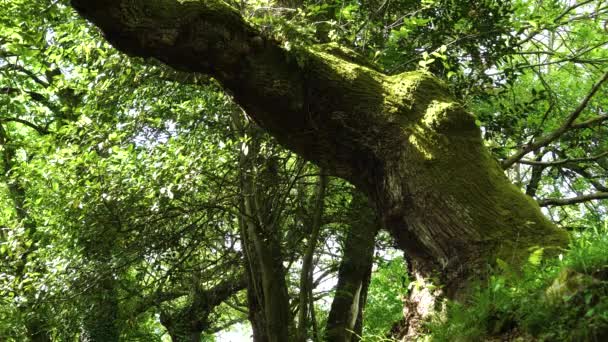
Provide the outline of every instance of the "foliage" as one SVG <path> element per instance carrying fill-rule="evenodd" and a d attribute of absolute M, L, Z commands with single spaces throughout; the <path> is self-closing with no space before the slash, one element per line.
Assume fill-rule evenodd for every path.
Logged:
<path fill-rule="evenodd" d="M 215 81 L 201 75 L 178 72 L 153 62 L 129 58 L 115 51 L 63 1 L 2 0 L 0 4 L 0 224 L 0 340 L 21 341 L 40 330 L 55 340 L 73 340 L 104 311 L 109 313 L 108 332 L 125 340 L 159 341 L 165 332 L 160 318 L 187 312 L 200 294 L 239 277 L 243 268 L 242 238 L 239 226 L 243 191 L 240 174 L 251 174 L 277 221 L 274 231 L 292 306 L 297 305 L 301 261 L 310 237 L 317 170 L 258 131 L 259 150 L 247 151 L 255 136 L 239 134 L 234 126 L 234 114 L 243 114 Z M 508 332 L 549 340 L 590 338 L 606 329 L 606 275 L 608 236 L 602 225 L 607 209 L 608 142 L 606 86 L 600 87 L 561 134 L 543 144 L 543 138 L 559 131 L 604 75 L 608 61 L 606 27 L 608 8 L 605 1 L 497 1 L 409 0 L 356 2 L 352 1 L 259 1 L 233 2 L 248 20 L 289 49 L 320 43 L 335 43 L 355 49 L 358 59 L 388 73 L 422 69 L 443 79 L 468 108 L 475 112 L 487 145 L 502 163 L 522 150 L 521 158 L 504 168 L 515 183 L 547 209 L 550 219 L 573 232 L 572 246 L 562 260 L 539 262 L 545 251 L 538 249 L 523 272 L 503 269 L 478 287 L 471 303 L 449 305 L 445 316 L 428 325 L 433 338 L 469 340 Z M 363 339 L 380 340 L 400 317 L 407 284 L 403 259 L 379 260 L 369 288 Z M 314 285 L 335 277 L 348 225 L 347 214 L 352 186 L 331 178 L 323 202 L 325 206 L 314 256 Z M 246 319 L 247 300 L 242 292 L 230 296 L 206 315 L 208 335 Z M 547 292 L 558 278 L 590 281 L 559 299 L 547 299 Z M 317 323 L 325 321 L 328 291 L 319 286 L 313 292 Z M 250 153 L 251 169 L 239 169 L 240 158 Z"/>
<path fill-rule="evenodd" d="M 403 272 L 406 268 L 405 262 L 402 256 L 397 256 L 388 260 L 379 260 L 372 276 L 368 291 L 367 302 L 364 314 L 363 341 L 376 341 L 375 336 L 386 336 L 393 324 L 402 318 L 403 304 L 409 284 L 406 273 Z"/>
<path fill-rule="evenodd" d="M 499 339 L 503 336 L 520 337 L 525 340 L 556 341 L 595 341 L 604 340 L 608 333 L 608 257 L 605 252 L 608 247 L 608 228 L 604 227 L 582 233 L 572 243 L 569 249 L 557 258 L 550 258 L 541 263 L 531 259 L 521 272 L 509 269 L 497 269 L 496 273 L 488 275 L 487 283 L 481 284 L 475 289 L 469 303 L 448 303 L 446 310 L 428 324 L 429 336 L 433 341 L 462 341 Z"/>

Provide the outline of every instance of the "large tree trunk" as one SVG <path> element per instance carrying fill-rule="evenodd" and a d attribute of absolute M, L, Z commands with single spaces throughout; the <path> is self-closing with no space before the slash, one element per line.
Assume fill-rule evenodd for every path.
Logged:
<path fill-rule="evenodd" d="M 375 203 L 384 223 L 410 258 L 415 275 L 427 279 L 431 277 L 444 285 L 444 295 L 453 299 L 466 292 L 467 279 L 479 277 L 478 271 L 498 258 L 516 265 L 524 259 L 532 246 L 563 246 L 567 240 L 566 233 L 559 230 L 542 215 L 537 204 L 509 182 L 498 164 L 483 145 L 480 132 L 473 117 L 451 98 L 443 85 L 430 75 L 415 72 L 389 76 L 362 65 L 351 52 L 333 45 L 285 50 L 277 42 L 265 37 L 241 18 L 238 12 L 221 1 L 181 2 L 174 0 L 72 0 L 73 6 L 84 16 L 101 28 L 108 40 L 121 50 L 131 55 L 156 58 L 178 69 L 211 74 L 220 81 L 247 113 L 284 145 L 336 175 L 351 181 Z"/>

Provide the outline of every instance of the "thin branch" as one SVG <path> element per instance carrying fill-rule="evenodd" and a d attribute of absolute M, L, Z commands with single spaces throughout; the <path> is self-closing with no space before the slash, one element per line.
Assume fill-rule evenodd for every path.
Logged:
<path fill-rule="evenodd" d="M 16 122 L 32 128 L 42 135 L 45 135 L 50 133 L 46 128 L 39 126 L 26 120 L 25 120 L 18 118 L 0 118 L 0 122 Z"/>
<path fill-rule="evenodd" d="M 589 102 L 601 87 L 606 80 L 608 80 L 608 72 L 606 72 L 600 80 L 593 86 L 588 94 L 573 112 L 571 112 L 564 123 L 557 129 L 533 143 L 526 145 L 510 157 L 504 160 L 501 164 L 503 169 L 507 169 L 520 160 L 527 154 L 537 149 L 548 145 L 557 139 L 570 129 L 574 122 L 587 106 Z"/>
<path fill-rule="evenodd" d="M 588 128 L 596 124 L 602 123 L 604 121 L 608 120 L 608 114 L 604 115 L 601 115 L 581 122 L 575 123 L 571 125 L 571 128 L 574 129 Z"/>
<path fill-rule="evenodd" d="M 519 69 L 533 68 L 538 67 L 551 65 L 569 62 L 583 64 L 602 64 L 608 61 L 608 58 L 585 59 L 582 59 L 577 56 L 573 56 L 553 61 L 550 61 L 542 63 L 532 64 L 520 66 Z"/>
<path fill-rule="evenodd" d="M 554 18 L 553 23 L 558 24 L 565 24 L 559 21 L 572 11 L 579 7 L 592 2 L 595 0 L 587 0 L 573 5 L 565 9 L 561 14 Z M 520 45 L 526 43 L 538 34 L 548 28 L 545 27 L 541 28 L 536 28 L 529 33 L 528 36 L 523 39 L 519 42 Z M 523 30 L 528 29 L 532 25 L 527 25 L 521 29 Z M 569 23 L 573 20 L 568 20 Z M 522 33 L 522 31 L 519 32 Z"/>
<path fill-rule="evenodd" d="M 594 187 L 597 191 L 602 192 L 608 192 L 608 187 L 604 186 L 599 180 L 596 180 L 600 177 L 595 176 L 589 172 L 584 168 L 578 165 L 568 165 L 565 167 L 575 172 L 580 175 Z"/>
<path fill-rule="evenodd" d="M 569 13 L 577 8 L 587 4 L 596 1 L 594 0 L 586 0 L 588 1 L 583 1 L 575 4 L 569 7 L 563 12 L 555 18 L 554 19 L 553 21 L 556 23 L 558 22 Z"/>
<path fill-rule="evenodd" d="M 0 90 L 0 94 L 13 95 L 21 93 L 25 93 L 29 95 L 31 99 L 45 106 L 53 112 L 55 113 L 59 113 L 61 112 L 58 106 L 57 106 L 50 101 L 43 95 L 37 92 L 33 91 L 22 90 L 17 88 L 9 87 L 2 87 Z"/>
<path fill-rule="evenodd" d="M 519 64 L 516 69 L 522 70 L 526 69 L 546 66 L 564 63 L 573 63 L 594 65 L 603 65 L 608 59 L 608 58 L 584 59 L 580 58 L 579 55 L 570 56 L 570 57 L 552 61 L 547 61 L 542 63 L 530 64 Z M 488 73 L 487 76 L 496 76 L 504 74 L 506 72 L 503 70 L 492 73 Z M 518 54 L 523 55 L 524 54 Z"/>
<path fill-rule="evenodd" d="M 13 70 L 15 71 L 19 71 L 30 77 L 33 81 L 41 85 L 46 88 L 50 86 L 50 84 L 40 78 L 35 74 L 24 67 L 14 64 L 7 64 L 1 68 L 0 69 L 0 70 L 5 69 Z"/>
<path fill-rule="evenodd" d="M 551 166 L 558 166 L 570 163 L 576 163 L 594 161 L 604 157 L 608 155 L 608 151 L 606 151 L 597 155 L 583 158 L 569 158 L 551 161 L 546 162 L 533 160 L 523 159 L 515 162 L 515 163 L 530 165 L 550 167 Z"/>
<path fill-rule="evenodd" d="M 541 206 L 562 206 L 575 204 L 582 203 L 593 200 L 602 199 L 608 199 L 608 192 L 598 192 L 596 193 L 569 198 L 551 198 L 539 200 L 538 203 Z"/>
<path fill-rule="evenodd" d="M 225 330 L 233 325 L 244 322 L 248 318 L 244 317 L 240 317 L 238 318 L 232 319 L 225 322 L 221 322 L 221 324 L 217 326 L 213 326 L 213 327 L 206 330 L 205 331 L 205 332 L 210 334 L 219 332 Z"/>

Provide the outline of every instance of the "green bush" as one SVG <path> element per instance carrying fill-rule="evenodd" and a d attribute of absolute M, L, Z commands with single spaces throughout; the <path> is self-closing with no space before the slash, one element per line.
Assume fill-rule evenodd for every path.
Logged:
<path fill-rule="evenodd" d="M 546 341 L 608 341 L 608 229 L 604 228 L 576 234 L 567 252 L 559 257 L 541 262 L 542 250 L 534 251 L 521 272 L 513 272 L 503 263 L 497 262 L 499 270 L 488 277 L 487 282 L 476 287 L 469 303 L 447 303 L 445 312 L 437 315 L 428 324 L 428 339 L 435 341 L 469 341 L 500 340 L 505 337 L 512 339 Z"/>

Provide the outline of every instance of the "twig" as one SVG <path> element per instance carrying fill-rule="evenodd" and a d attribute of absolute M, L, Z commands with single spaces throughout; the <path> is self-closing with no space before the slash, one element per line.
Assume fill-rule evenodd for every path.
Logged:
<path fill-rule="evenodd" d="M 569 158 L 551 161 L 546 162 L 533 160 L 524 159 L 517 161 L 517 163 L 529 165 L 544 166 L 546 167 L 563 165 L 569 163 L 575 163 L 593 161 L 597 160 L 603 157 L 608 156 L 608 151 L 599 154 L 594 156 L 583 158 Z"/>
<path fill-rule="evenodd" d="M 608 192 L 598 192 L 596 193 L 569 198 L 551 198 L 540 200 L 538 202 L 540 206 L 562 206 L 576 204 L 599 199 L 608 199 Z"/>

